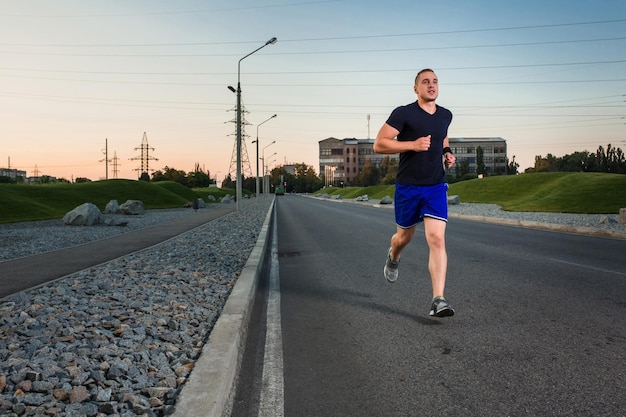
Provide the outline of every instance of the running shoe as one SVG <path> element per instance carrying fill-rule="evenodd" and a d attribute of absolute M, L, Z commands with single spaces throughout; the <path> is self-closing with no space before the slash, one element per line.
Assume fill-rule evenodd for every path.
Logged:
<path fill-rule="evenodd" d="M 444 297 L 438 296 L 433 299 L 430 312 L 430 316 L 441 317 L 453 316 L 455 312 L 451 305 L 446 301 Z"/>
<path fill-rule="evenodd" d="M 399 260 L 393 260 L 391 257 L 391 248 L 389 248 L 387 259 L 384 268 L 384 275 L 387 281 L 391 283 L 395 282 L 398 277 L 398 268 Z"/>

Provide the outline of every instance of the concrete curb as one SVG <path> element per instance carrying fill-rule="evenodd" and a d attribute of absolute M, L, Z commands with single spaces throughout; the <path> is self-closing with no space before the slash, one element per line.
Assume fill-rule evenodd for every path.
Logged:
<path fill-rule="evenodd" d="M 466 220 L 505 225 L 519 227 L 553 231 L 600 237 L 605 237 L 619 239 L 626 239 L 626 233 L 616 231 L 585 227 L 581 227 L 561 225 L 546 223 L 491 217 L 466 215 L 457 214 L 453 213 L 449 213 L 449 218 L 454 218 Z"/>
<path fill-rule="evenodd" d="M 203 348 L 201 354 L 196 363 L 176 402 L 174 417 L 213 417 L 230 415 L 239 371 L 255 294 L 259 277 L 261 273 L 263 260 L 268 249 L 268 237 L 271 230 L 275 200 L 273 200 L 256 243 L 215 325 L 210 333 L 209 339 Z"/>

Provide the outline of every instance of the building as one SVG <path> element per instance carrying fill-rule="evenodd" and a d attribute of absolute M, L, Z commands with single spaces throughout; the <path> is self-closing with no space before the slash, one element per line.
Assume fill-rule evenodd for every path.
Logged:
<path fill-rule="evenodd" d="M 26 178 L 26 171 L 8 168 L 0 168 L 0 176 L 4 177 L 8 177 L 17 182 L 25 182 Z"/>
<path fill-rule="evenodd" d="M 319 169 L 320 175 L 327 186 L 336 186 L 351 185 L 367 161 L 371 161 L 375 166 L 380 167 L 384 158 L 388 156 L 397 162 L 399 154 L 391 155 L 376 154 L 373 150 L 374 139 L 358 139 L 354 138 L 338 139 L 332 137 L 319 142 Z"/>
<path fill-rule="evenodd" d="M 456 165 L 448 172 L 454 174 L 464 161 L 468 161 L 468 172 L 472 174 L 477 174 L 477 161 L 476 159 L 478 146 L 483 150 L 483 162 L 486 174 L 505 174 L 507 169 L 507 149 L 506 140 L 500 137 L 488 137 L 486 138 L 449 138 L 449 144 L 457 160 Z"/>
<path fill-rule="evenodd" d="M 319 173 L 327 186 L 334 186 L 351 185 L 369 159 L 375 166 L 380 167 L 384 158 L 388 156 L 397 163 L 399 159 L 399 154 L 388 155 L 376 154 L 373 150 L 374 139 L 360 139 L 352 138 L 338 139 L 332 137 L 319 141 Z M 507 165 L 506 150 L 506 140 L 499 137 L 492 138 L 449 138 L 450 146 L 457 159 L 457 168 L 453 167 L 448 173 L 455 175 L 461 163 L 467 161 L 468 173 L 477 173 L 476 149 L 481 146 L 483 153 L 483 162 L 487 173 L 505 173 Z"/>

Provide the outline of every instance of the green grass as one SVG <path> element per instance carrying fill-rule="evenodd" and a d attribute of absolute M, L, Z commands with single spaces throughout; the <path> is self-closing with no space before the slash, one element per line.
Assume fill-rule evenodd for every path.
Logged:
<path fill-rule="evenodd" d="M 514 176 L 500 176 L 477 179 L 452 184 L 449 191 L 449 195 L 459 195 L 461 202 L 488 203 L 500 204 L 504 210 L 515 211 L 528 211 L 574 213 L 618 213 L 620 208 L 626 207 L 626 175 L 599 173 L 537 173 Z"/>
<path fill-rule="evenodd" d="M 459 195 L 461 202 L 473 203 L 491 203 L 500 205 L 504 210 L 513 211 L 557 212 L 568 213 L 618 213 L 620 208 L 626 207 L 626 175 L 599 173 L 536 173 L 513 176 L 495 176 L 455 183 L 450 185 L 449 195 Z M 393 198 L 394 186 L 386 186 L 335 188 L 327 188 L 318 192 L 332 195 L 340 195 L 344 198 L 355 198 L 364 194 L 374 199 L 379 199 L 387 195 Z"/>
<path fill-rule="evenodd" d="M 513 176 L 496 176 L 450 184 L 449 195 L 459 195 L 462 202 L 501 204 L 504 210 L 576 213 L 618 213 L 619 209 L 626 206 L 626 175 L 595 173 L 538 173 Z M 77 206 L 87 202 L 95 204 L 102 210 L 110 200 L 115 199 L 121 204 L 129 199 L 142 200 L 146 209 L 154 209 L 180 207 L 196 198 L 202 198 L 209 203 L 208 195 L 214 195 L 217 202 L 226 194 L 235 195 L 235 190 L 214 188 L 190 189 L 174 182 L 152 183 L 128 180 L 109 180 L 75 184 L 29 185 L 0 184 L 0 223 L 39 220 L 60 218 Z M 328 188 L 318 191 L 353 199 L 366 193 L 371 199 L 380 199 L 387 195 L 393 198 L 394 185 L 379 185 L 370 187 Z"/>
<path fill-rule="evenodd" d="M 180 207 L 198 197 L 206 197 L 179 184 L 171 182 L 155 183 L 127 180 L 107 180 L 102 181 L 72 184 L 26 185 L 0 184 L 0 223 L 40 220 L 60 218 L 77 206 L 87 202 L 95 204 L 102 210 L 109 201 L 115 199 L 121 204 L 130 199 L 142 201 L 146 209 L 155 209 Z"/>

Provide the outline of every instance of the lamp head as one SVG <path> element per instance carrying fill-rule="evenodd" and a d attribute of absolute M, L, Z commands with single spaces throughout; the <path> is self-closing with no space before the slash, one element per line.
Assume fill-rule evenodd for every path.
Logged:
<path fill-rule="evenodd" d="M 229 85 L 228 88 L 228 89 L 234 93 L 236 92 L 235 88 Z"/>
<path fill-rule="evenodd" d="M 274 114 L 274 115 L 270 117 L 273 118 L 277 117 L 277 114 Z"/>
<path fill-rule="evenodd" d="M 267 41 L 265 45 L 274 44 L 277 42 L 277 38 L 276 37 L 272 37 L 271 39 Z"/>

